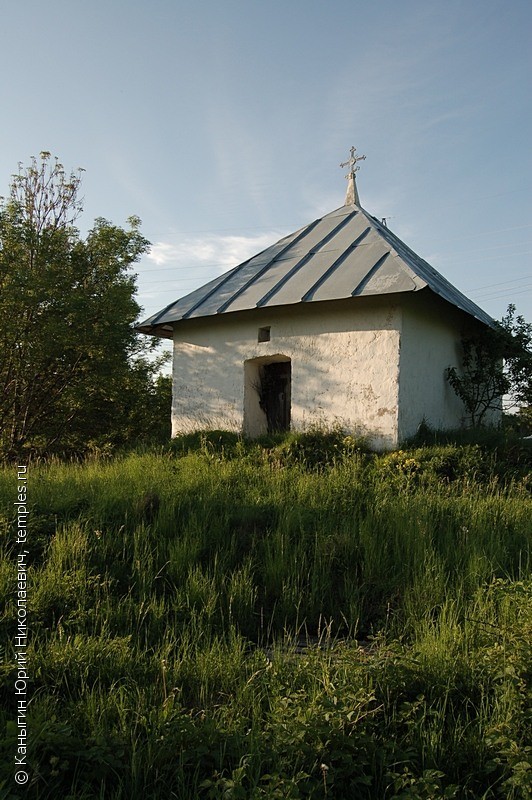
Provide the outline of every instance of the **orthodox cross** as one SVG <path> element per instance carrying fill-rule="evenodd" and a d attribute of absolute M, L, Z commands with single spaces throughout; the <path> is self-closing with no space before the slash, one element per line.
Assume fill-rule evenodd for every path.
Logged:
<path fill-rule="evenodd" d="M 347 161 L 340 164 L 340 167 L 345 168 L 343 167 L 349 166 L 350 169 L 348 174 L 344 177 L 348 178 L 352 175 L 357 171 L 359 171 L 360 167 L 356 166 L 358 161 L 365 160 L 366 156 L 365 155 L 359 156 L 355 155 L 356 149 L 354 146 L 350 148 L 350 159 Z"/>
<path fill-rule="evenodd" d="M 347 166 L 349 167 L 349 173 L 345 176 L 348 180 L 345 205 L 360 205 L 360 201 L 356 184 L 355 174 L 360 169 L 357 165 L 357 161 L 365 160 L 366 156 L 356 156 L 356 147 L 350 147 L 350 159 L 339 165 L 343 168 Z"/>

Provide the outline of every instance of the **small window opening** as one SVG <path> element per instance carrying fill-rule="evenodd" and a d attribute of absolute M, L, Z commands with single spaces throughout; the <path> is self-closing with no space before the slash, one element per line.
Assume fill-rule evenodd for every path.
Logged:
<path fill-rule="evenodd" d="M 271 326 L 265 327 L 259 327 L 258 332 L 258 342 L 266 342 L 270 341 L 271 335 Z"/>

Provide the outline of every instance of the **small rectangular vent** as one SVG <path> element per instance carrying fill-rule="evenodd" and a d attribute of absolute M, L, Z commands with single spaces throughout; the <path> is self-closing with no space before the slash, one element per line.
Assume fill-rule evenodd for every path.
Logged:
<path fill-rule="evenodd" d="M 270 341 L 271 335 L 271 330 L 270 325 L 266 327 L 259 327 L 258 332 L 258 343 Z"/>

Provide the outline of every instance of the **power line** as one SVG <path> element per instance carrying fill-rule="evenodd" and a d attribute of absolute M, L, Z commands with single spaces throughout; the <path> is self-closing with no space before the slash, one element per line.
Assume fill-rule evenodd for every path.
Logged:
<path fill-rule="evenodd" d="M 510 288 L 499 290 L 501 291 L 479 296 L 477 295 L 473 295 L 474 299 L 480 302 L 484 302 L 508 296 L 516 296 L 529 293 L 532 289 L 532 283 L 514 289 Z"/>
<path fill-rule="evenodd" d="M 521 277 L 500 282 L 481 286 L 474 289 L 466 290 L 473 293 L 475 293 L 485 289 L 489 289 L 493 287 L 501 286 L 505 286 L 511 283 L 516 283 L 523 280 L 527 280 L 532 277 L 532 275 L 523 275 Z"/>
<path fill-rule="evenodd" d="M 463 258 L 462 261 L 466 264 L 481 262 L 494 261 L 506 260 L 527 255 L 531 255 L 532 251 L 528 250 L 515 253 L 505 254 L 501 254 L 494 256 L 484 256 L 472 259 L 473 258 Z"/>
<path fill-rule="evenodd" d="M 189 266 L 185 265 L 177 265 L 170 267 L 164 267 L 146 270 L 143 274 L 148 275 L 162 271 L 190 271 L 209 270 L 221 268 L 230 269 L 237 264 L 229 265 L 226 263 L 219 262 L 221 263 L 196 265 Z"/>
<path fill-rule="evenodd" d="M 471 254 L 475 254 L 481 252 L 488 252 L 493 250 L 498 249 L 513 247 L 519 247 L 532 245 L 532 241 L 528 241 L 524 242 L 517 242 L 506 244 L 492 245 L 488 247 L 484 248 L 477 248 L 471 251 L 461 251 L 446 253 L 446 256 L 461 256 Z"/>

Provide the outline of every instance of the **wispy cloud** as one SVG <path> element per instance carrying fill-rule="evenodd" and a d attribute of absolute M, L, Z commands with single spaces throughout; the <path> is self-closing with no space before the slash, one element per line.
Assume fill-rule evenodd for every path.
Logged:
<path fill-rule="evenodd" d="M 285 236 L 287 231 L 272 229 L 256 235 L 223 235 L 209 234 L 199 237 L 188 237 L 177 240 L 170 236 L 164 241 L 159 241 L 152 245 L 150 253 L 144 258 L 138 274 L 139 300 L 145 310 L 143 316 L 146 317 L 159 310 L 178 298 L 187 294 L 261 251 Z"/>
<path fill-rule="evenodd" d="M 218 235 L 212 234 L 195 238 L 187 238 L 178 242 L 162 241 L 157 242 L 153 245 L 147 258 L 158 267 L 195 267 L 199 266 L 212 267 L 213 277 L 251 257 L 275 242 L 284 234 L 278 230 L 273 230 L 261 234 L 252 236 Z"/>

